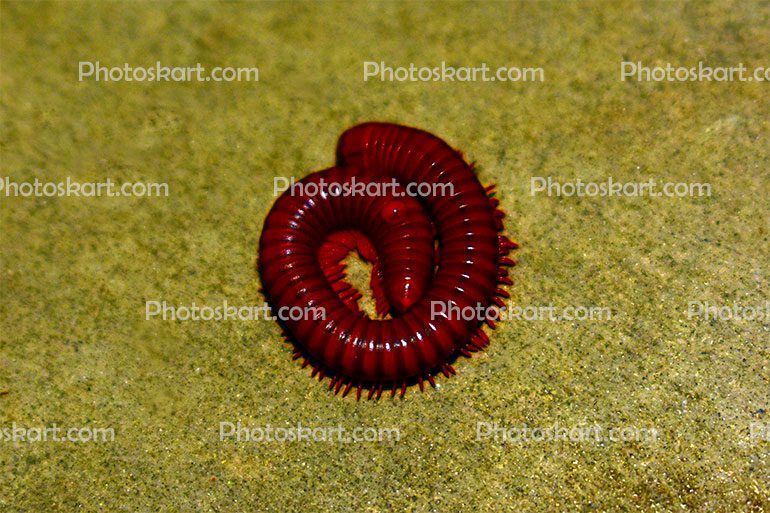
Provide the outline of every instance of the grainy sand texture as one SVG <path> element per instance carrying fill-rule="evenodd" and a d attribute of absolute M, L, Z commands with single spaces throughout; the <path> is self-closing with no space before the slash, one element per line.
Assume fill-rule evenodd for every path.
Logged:
<path fill-rule="evenodd" d="M 241 511 L 416 512 L 770 512 L 770 319 L 767 314 L 770 263 L 770 83 L 757 81 L 621 79 L 622 62 L 693 67 L 770 66 L 770 7 L 766 1 L 556 2 L 157 2 L 0 2 L 0 348 L 0 510 L 7 512 L 237 512 Z M 497 183 L 508 235 L 519 242 L 510 301 L 523 315 L 500 322 L 485 353 L 456 360 L 457 377 L 437 377 L 437 388 L 373 402 L 335 396 L 294 361 L 276 323 L 263 320 L 184 321 L 145 316 L 147 305 L 259 305 L 265 302 L 255 270 L 257 239 L 272 202 L 275 177 L 297 177 L 333 165 L 336 139 L 347 127 L 368 120 L 392 121 L 429 130 L 465 153 L 484 184 Z M 79 80 L 79 62 L 110 66 L 258 67 L 259 81 L 146 82 Z M 363 77 L 366 61 L 393 66 L 541 67 L 543 81 L 392 81 Z M 8 195 L 8 184 L 34 183 L 45 182 L 167 183 L 168 196 Z M 532 191 L 533 178 L 556 183 L 637 183 L 708 184 L 708 194 L 604 196 Z M 103 428 L 114 435 L 98 441 L 33 441 L 46 426 L 91 436 Z M 552 319 L 533 310 L 553 306 L 548 312 L 595 307 L 611 313 L 594 319 Z M 380 441 L 339 441 L 329 429 L 390 430 Z M 267 441 L 268 426 L 279 437 L 297 431 L 298 424 L 316 430 L 328 440 Z M 352 258 L 351 281 L 366 285 L 369 267 Z M 238 422 L 260 441 L 226 434 Z"/>

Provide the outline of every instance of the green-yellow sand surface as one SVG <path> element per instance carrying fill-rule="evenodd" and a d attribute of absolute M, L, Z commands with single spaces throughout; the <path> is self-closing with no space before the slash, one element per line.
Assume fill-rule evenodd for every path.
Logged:
<path fill-rule="evenodd" d="M 770 86 L 760 82 L 643 82 L 620 79 L 620 61 L 689 66 L 770 66 L 770 8 L 766 1 L 749 2 L 313 3 L 43 3 L 2 1 L 0 10 L 0 178 L 14 182 L 104 181 L 168 183 L 168 197 L 28 197 L 0 195 L 0 427 L 110 427 L 114 441 L 86 443 L 0 440 L 0 512 L 297 511 L 362 512 L 770 511 L 770 443 L 757 428 L 770 424 L 770 319 L 688 318 L 688 304 L 764 306 L 769 290 Z M 477 163 L 481 182 L 497 184 L 508 236 L 521 243 L 510 289 L 512 306 L 609 307 L 612 318 L 592 321 L 508 320 L 500 322 L 487 351 L 455 362 L 457 377 L 437 377 L 438 388 L 375 401 L 340 399 L 298 367 L 275 322 L 145 320 L 146 301 L 177 305 L 263 304 L 254 267 L 261 225 L 273 202 L 273 177 L 300 177 L 333 164 L 336 139 L 349 126 L 370 119 L 413 125 L 437 134 Z M 259 82 L 79 82 L 78 62 L 98 61 L 105 66 L 258 66 Z M 396 66 L 541 66 L 544 82 L 394 82 L 362 79 L 365 60 Z M 530 193 L 531 177 L 551 177 L 556 181 L 709 183 L 710 197 L 573 197 Z M 396 428 L 401 439 L 362 443 L 220 441 L 220 422 L 262 427 Z M 527 441 L 476 436 L 479 423 L 507 428 L 603 426 L 656 430 L 656 439 Z M 368 266 L 352 262 L 352 280 L 365 284 Z"/>

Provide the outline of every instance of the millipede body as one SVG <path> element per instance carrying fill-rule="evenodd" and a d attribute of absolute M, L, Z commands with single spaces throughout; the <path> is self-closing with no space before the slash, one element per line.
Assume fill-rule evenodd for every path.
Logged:
<path fill-rule="evenodd" d="M 310 174 L 283 193 L 275 202 L 264 223 L 259 243 L 258 269 L 266 298 L 273 308 L 299 308 L 324 314 L 281 321 L 286 338 L 295 345 L 294 357 L 313 367 L 313 376 L 330 378 L 329 388 L 345 395 L 354 387 L 358 398 L 366 388 L 369 399 L 386 389 L 403 394 L 411 383 L 423 389 L 425 380 L 435 386 L 434 376 L 439 372 L 449 376 L 456 373 L 451 363 L 458 355 L 470 356 L 490 343 L 482 325 L 495 326 L 492 314 L 481 318 L 447 314 L 446 304 L 458 311 L 490 311 L 508 295 L 501 285 L 511 284 L 506 267 L 515 264 L 506 254 L 518 245 L 501 234 L 503 215 L 490 187 L 482 187 L 471 165 L 444 141 L 425 131 L 395 124 L 370 122 L 351 127 L 338 138 L 336 166 Z M 372 264 L 371 288 L 378 316 L 372 318 L 359 308 L 360 292 L 346 282 L 344 259 L 353 252 Z M 408 194 L 410 184 L 432 184 L 427 195 Z"/>

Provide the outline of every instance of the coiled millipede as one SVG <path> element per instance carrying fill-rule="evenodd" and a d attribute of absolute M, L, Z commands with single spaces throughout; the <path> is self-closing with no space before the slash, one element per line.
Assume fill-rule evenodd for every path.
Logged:
<path fill-rule="evenodd" d="M 337 166 L 308 175 L 276 200 L 265 221 L 259 243 L 258 269 L 266 296 L 272 307 L 298 307 L 306 311 L 324 311 L 324 315 L 282 321 L 285 337 L 295 345 L 294 357 L 313 367 L 312 376 L 331 378 L 329 388 L 345 395 L 355 386 L 358 399 L 365 388 L 370 399 L 390 387 L 392 396 L 400 389 L 401 397 L 412 382 L 424 389 L 424 380 L 435 386 L 434 374 L 452 375 L 456 372 L 451 363 L 459 354 L 469 356 L 490 343 L 482 324 L 494 328 L 494 314 L 481 318 L 447 315 L 451 311 L 493 311 L 509 295 L 501 286 L 511 284 L 507 268 L 516 262 L 506 255 L 519 246 L 501 234 L 503 214 L 493 193 L 494 186 L 482 187 L 473 169 L 460 154 L 436 136 L 421 130 L 396 124 L 371 122 L 355 126 L 342 133 L 337 146 Z M 359 308 L 360 292 L 347 283 L 344 260 L 352 251 L 372 264 L 371 288 L 378 316 L 373 319 Z M 407 195 L 409 184 L 437 184 L 431 189 L 444 193 L 421 196 Z M 356 192 L 356 187 L 388 194 L 340 194 L 344 190 Z"/>

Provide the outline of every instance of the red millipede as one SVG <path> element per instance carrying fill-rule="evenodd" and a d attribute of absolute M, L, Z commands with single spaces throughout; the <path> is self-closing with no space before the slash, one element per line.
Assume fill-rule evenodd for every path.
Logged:
<path fill-rule="evenodd" d="M 312 377 L 330 377 L 329 389 L 346 394 L 355 386 L 359 399 L 363 388 L 378 399 L 385 387 L 404 395 L 408 385 L 417 383 L 422 391 L 426 380 L 435 387 L 434 375 L 440 372 L 448 377 L 456 372 L 451 364 L 458 355 L 468 356 L 488 345 L 489 339 L 482 328 L 484 323 L 494 329 L 495 307 L 504 305 L 501 298 L 510 296 L 500 287 L 511 284 L 506 267 L 516 264 L 507 254 L 519 245 L 501 234 L 503 214 L 493 193 L 494 186 L 483 187 L 462 155 L 436 136 L 419 129 L 389 123 L 369 122 L 347 129 L 337 141 L 337 166 L 310 174 L 278 197 L 265 220 L 259 243 L 258 269 L 266 298 L 272 308 L 300 308 L 304 312 L 323 312 L 323 318 L 309 316 L 281 320 L 284 336 L 294 344 L 294 359 L 303 358 L 303 366 L 313 365 Z M 373 319 L 359 308 L 360 292 L 345 281 L 345 258 L 353 252 L 372 264 L 371 288 L 378 317 Z M 415 184 L 431 184 L 431 195 L 413 195 Z M 482 318 L 446 314 L 448 310 L 468 313 L 467 308 L 484 313 Z"/>

